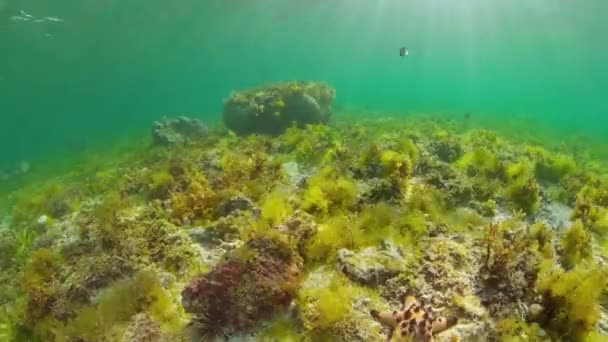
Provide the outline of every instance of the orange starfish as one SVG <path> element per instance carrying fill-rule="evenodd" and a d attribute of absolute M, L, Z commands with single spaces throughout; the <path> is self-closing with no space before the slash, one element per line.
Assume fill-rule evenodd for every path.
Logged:
<path fill-rule="evenodd" d="M 448 329 L 457 324 L 457 317 L 452 317 L 448 318 L 442 317 L 434 317 L 431 309 L 422 305 L 413 295 L 405 293 L 402 298 L 403 302 L 403 306 L 400 311 L 386 312 L 380 312 L 376 310 L 371 310 L 371 315 L 381 323 L 392 329 L 388 339 L 390 341 L 427 342 L 433 342 L 433 336 Z"/>

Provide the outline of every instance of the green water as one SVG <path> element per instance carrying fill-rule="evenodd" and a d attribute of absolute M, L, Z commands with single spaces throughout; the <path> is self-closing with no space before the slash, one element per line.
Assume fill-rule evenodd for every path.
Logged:
<path fill-rule="evenodd" d="M 432 1 L 378 0 L 336 0 L 282 1 L 276 0 L 80 1 L 0 0 L 0 166 L 20 160 L 48 159 L 60 152 L 74 153 L 114 139 L 147 132 L 152 121 L 165 115 L 187 114 L 217 122 L 223 99 L 232 91 L 274 80 L 308 79 L 326 81 L 337 89 L 338 106 L 396 113 L 432 111 L 463 113 L 506 120 L 512 115 L 526 114 L 548 130 L 601 137 L 606 133 L 608 106 L 605 96 L 608 80 L 605 13 L 608 9 L 607 1 L 502 1 L 480 0 Z M 65 21 L 37 23 L 11 20 L 22 11 L 37 17 L 53 16 Z M 400 47 L 407 46 L 410 56 L 399 57 Z"/>

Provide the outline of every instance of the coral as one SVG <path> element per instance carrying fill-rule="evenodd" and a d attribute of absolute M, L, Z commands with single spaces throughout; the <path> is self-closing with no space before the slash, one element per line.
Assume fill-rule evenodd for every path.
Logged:
<path fill-rule="evenodd" d="M 375 310 L 371 310 L 370 315 L 391 329 L 389 340 L 396 341 L 419 341 L 432 342 L 435 335 L 444 331 L 452 327 L 458 323 L 457 317 L 435 317 L 433 310 L 418 302 L 414 296 L 406 293 L 402 299 L 403 305 L 400 311 L 382 312 Z"/>
<path fill-rule="evenodd" d="M 578 220 L 571 225 L 561 238 L 562 256 L 564 266 L 569 269 L 574 267 L 582 261 L 589 259 L 592 255 L 591 240 L 591 236 L 585 229 L 582 221 Z"/>
<path fill-rule="evenodd" d="M 224 103 L 223 120 L 227 127 L 239 134 L 261 133 L 266 134 L 278 134 L 282 132 L 294 122 L 301 126 L 308 124 L 326 123 L 331 113 L 331 105 L 336 91 L 324 83 L 312 82 L 286 82 L 256 88 L 232 94 Z"/>
<path fill-rule="evenodd" d="M 152 137 L 153 144 L 166 146 L 171 145 L 182 145 L 187 142 L 204 138 L 209 134 L 208 128 L 198 119 L 181 116 L 174 119 L 170 119 L 166 118 L 162 121 L 153 122 Z"/>
<path fill-rule="evenodd" d="M 288 244 L 277 237 L 257 237 L 247 242 L 245 246 L 233 252 L 228 259 L 205 274 L 193 280 L 182 292 L 182 302 L 186 311 L 193 314 L 195 324 L 202 333 L 208 335 L 216 335 L 230 332 L 250 329 L 259 321 L 270 317 L 290 303 L 299 285 L 302 264 L 299 256 L 295 255 Z"/>
<path fill-rule="evenodd" d="M 592 332 L 600 316 L 599 302 L 600 296 L 604 293 L 608 284 L 608 273 L 606 269 L 600 266 L 585 264 L 579 264 L 569 271 L 554 269 L 544 274 L 538 279 L 537 286 L 538 291 L 543 295 L 543 302 L 545 309 L 541 324 L 548 329 L 555 339 L 563 338 L 576 341 L 584 341 L 586 336 Z"/>

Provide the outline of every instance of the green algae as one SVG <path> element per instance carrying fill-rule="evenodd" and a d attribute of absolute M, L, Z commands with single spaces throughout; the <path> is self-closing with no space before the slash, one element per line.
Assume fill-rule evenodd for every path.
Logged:
<path fill-rule="evenodd" d="M 474 129 L 462 132 L 440 120 L 426 117 L 384 122 L 337 122 L 329 126 L 292 127 L 279 137 L 237 137 L 221 131 L 188 145 L 139 150 L 135 154 L 97 162 L 98 167 L 76 171 L 77 175 L 47 182 L 37 187 L 21 189 L 13 198 L 12 233 L 2 234 L 3 278 L 24 279 L 2 285 L 6 296 L 0 317 L 0 336 L 30 335 L 60 341 L 61 337 L 79 337 L 89 340 L 118 337 L 128 329 L 131 317 L 144 312 L 164 333 L 173 334 L 184 328 L 186 318 L 175 296 L 184 283 L 212 268 L 200 260 L 198 247 L 187 236 L 189 229 L 201 225 L 212 234 L 210 245 L 262 236 L 279 237 L 297 211 L 305 211 L 317 228 L 302 234 L 296 224 L 287 246 L 301 254 L 307 275 L 319 267 L 327 266 L 328 287 L 297 290 L 296 318 L 271 317 L 268 328 L 259 327 L 261 340 L 333 338 L 348 336 L 347 331 L 357 324 L 376 334 L 380 330 L 352 305 L 363 297 L 383 305 L 388 298 L 379 297 L 383 289 L 357 285 L 334 268 L 339 249 L 357 251 L 389 243 L 413 254 L 413 260 L 423 260 L 425 244 L 436 236 L 474 241 L 472 251 L 446 249 L 441 256 L 479 258 L 485 280 L 478 285 L 486 291 L 503 291 L 484 305 L 490 308 L 489 319 L 497 321 L 497 335 L 509 340 L 519 333 L 532 334 L 539 326 L 552 336 L 571 337 L 592 336 L 603 288 L 581 295 L 585 303 L 577 305 L 563 289 L 590 289 L 585 277 L 601 282 L 606 280 L 593 261 L 593 244 L 601 244 L 606 255 L 607 190 L 601 162 L 581 162 L 564 151 L 518 143 L 493 131 Z M 543 221 L 544 192 L 553 189 L 551 199 L 573 207 L 571 227 L 561 233 Z M 540 294 L 544 299 L 543 319 L 534 324 L 518 318 L 506 320 L 500 313 L 513 302 L 531 303 Z M 254 207 L 225 217 L 217 209 L 236 195 L 250 199 Z M 294 161 L 303 175 L 299 183 L 292 183 L 280 165 Z M 166 289 L 156 277 L 142 271 L 151 267 L 178 280 Z M 500 214 L 511 217 L 493 226 L 489 221 Z M 42 214 L 51 217 L 42 225 L 35 223 Z M 393 278 L 412 278 L 411 269 Z M 244 253 L 243 262 L 256 256 Z M 562 263 L 564 270 L 549 272 Z"/>

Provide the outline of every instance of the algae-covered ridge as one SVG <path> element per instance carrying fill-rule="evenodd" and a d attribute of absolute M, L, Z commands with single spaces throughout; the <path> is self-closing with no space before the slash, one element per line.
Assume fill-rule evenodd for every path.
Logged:
<path fill-rule="evenodd" d="M 240 115 L 256 122 L 251 131 L 241 124 L 235 132 L 222 127 L 209 128 L 197 119 L 182 117 L 156 122 L 145 147 L 99 155 L 94 167 L 81 167 L 14 190 L 0 229 L 0 341 L 214 341 L 247 339 L 262 341 L 468 341 L 603 341 L 608 339 L 608 239 L 608 170 L 606 162 L 558 140 L 533 141 L 515 132 L 497 131 L 469 120 L 429 114 L 359 119 L 347 109 L 328 116 L 335 91 L 325 84 L 291 82 L 235 93 L 225 103 L 225 121 L 230 129 L 230 115 Z"/>

